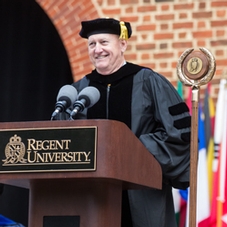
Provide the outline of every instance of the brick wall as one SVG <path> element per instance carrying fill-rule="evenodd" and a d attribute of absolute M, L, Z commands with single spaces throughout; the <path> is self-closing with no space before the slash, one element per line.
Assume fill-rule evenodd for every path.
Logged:
<path fill-rule="evenodd" d="M 197 49 L 200 47 L 206 47 L 215 57 L 217 66 L 215 75 L 211 83 L 211 95 L 216 100 L 220 80 L 223 76 L 223 72 L 227 66 L 227 1 L 216 0 L 175 0 L 171 2 L 164 2 L 156 3 L 155 0 L 36 0 L 47 13 L 55 25 L 63 41 L 69 55 L 75 82 L 85 74 L 91 71 L 92 67 L 89 61 L 87 53 L 86 40 L 81 39 L 78 34 L 80 27 L 80 21 L 100 17 L 110 17 L 131 22 L 133 33 L 126 54 L 126 59 L 135 63 L 150 67 L 164 75 L 176 86 L 177 79 L 176 66 L 180 56 L 186 49 L 191 48 Z M 205 85 L 201 89 L 201 96 L 203 96 Z M 187 92 L 187 86 L 184 91 Z"/>

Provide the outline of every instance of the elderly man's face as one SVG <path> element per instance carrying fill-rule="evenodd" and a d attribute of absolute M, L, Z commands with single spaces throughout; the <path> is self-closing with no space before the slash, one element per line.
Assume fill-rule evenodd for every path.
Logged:
<path fill-rule="evenodd" d="M 112 34 L 107 34 L 101 33 L 103 34 L 96 34 L 89 36 L 88 41 L 88 51 L 91 62 L 92 62 L 96 69 L 100 74 L 107 75 L 112 73 L 118 70 L 123 64 L 125 60 L 124 61 L 124 56 L 123 54 L 127 47 L 127 43 L 125 40 L 121 40 L 120 41 L 119 36 Z"/>

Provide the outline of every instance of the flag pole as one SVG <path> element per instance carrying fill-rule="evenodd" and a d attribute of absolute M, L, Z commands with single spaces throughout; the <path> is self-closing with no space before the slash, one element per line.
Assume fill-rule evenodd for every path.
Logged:
<path fill-rule="evenodd" d="M 187 86 L 191 86 L 192 90 L 192 105 L 191 128 L 190 151 L 190 188 L 189 211 L 189 227 L 196 227 L 197 219 L 197 179 L 198 157 L 198 114 L 199 92 L 200 86 L 206 84 L 213 78 L 215 71 L 216 67 L 216 63 L 214 58 L 212 54 L 208 50 L 204 48 L 199 48 L 199 51 L 196 51 L 192 48 L 184 51 L 179 60 L 177 66 L 177 74 L 180 80 L 183 84 Z"/>

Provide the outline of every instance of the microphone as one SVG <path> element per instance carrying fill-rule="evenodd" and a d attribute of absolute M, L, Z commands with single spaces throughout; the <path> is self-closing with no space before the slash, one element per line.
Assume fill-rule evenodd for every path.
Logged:
<path fill-rule="evenodd" d="M 71 113 L 70 117 L 71 119 L 75 119 L 75 117 L 78 112 L 82 112 L 85 108 L 89 108 L 93 106 L 96 102 L 97 103 L 100 97 L 100 93 L 98 89 L 92 86 L 87 86 L 89 87 L 86 87 L 78 94 L 78 98 L 76 102 L 73 104 L 73 108 L 74 108 Z"/>
<path fill-rule="evenodd" d="M 59 92 L 57 96 L 57 101 L 55 105 L 55 110 L 52 114 L 51 120 L 52 119 L 59 113 L 64 111 L 74 103 L 77 98 L 77 95 L 78 93 L 75 87 L 71 85 L 64 85 L 59 91 Z"/>

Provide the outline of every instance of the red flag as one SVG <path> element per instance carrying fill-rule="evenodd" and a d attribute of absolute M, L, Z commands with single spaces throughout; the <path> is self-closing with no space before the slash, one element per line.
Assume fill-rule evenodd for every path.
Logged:
<path fill-rule="evenodd" d="M 188 92 L 188 96 L 186 102 L 187 105 L 190 111 L 190 114 L 192 114 L 192 89 L 193 88 L 189 87 Z"/>

